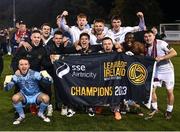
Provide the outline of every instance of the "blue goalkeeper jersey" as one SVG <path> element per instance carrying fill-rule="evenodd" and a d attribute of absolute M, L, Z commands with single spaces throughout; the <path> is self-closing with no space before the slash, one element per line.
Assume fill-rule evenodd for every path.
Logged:
<path fill-rule="evenodd" d="M 30 69 L 29 69 L 28 73 L 25 75 L 13 75 L 13 82 L 19 86 L 20 90 L 20 92 L 21 92 L 26 95 L 28 96 L 30 95 L 34 95 L 40 92 L 39 86 L 38 85 L 38 81 L 41 80 L 42 77 L 39 72 L 34 71 Z"/>

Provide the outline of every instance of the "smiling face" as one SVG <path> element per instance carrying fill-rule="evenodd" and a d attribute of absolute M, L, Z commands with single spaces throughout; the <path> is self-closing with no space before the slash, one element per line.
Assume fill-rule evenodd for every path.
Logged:
<path fill-rule="evenodd" d="M 104 23 L 102 22 L 95 22 L 94 25 L 94 30 L 97 35 L 101 35 L 103 33 L 104 29 Z"/>
<path fill-rule="evenodd" d="M 104 39 L 102 43 L 104 51 L 104 52 L 109 53 L 109 52 L 113 52 L 113 43 L 111 39 L 105 39 L 105 41 Z"/>
<path fill-rule="evenodd" d="M 125 42 L 128 47 L 131 48 L 135 40 L 134 34 L 132 33 L 127 33 L 125 36 Z"/>
<path fill-rule="evenodd" d="M 89 47 L 90 40 L 89 40 L 88 36 L 82 36 L 80 39 L 80 44 L 83 49 L 88 49 Z"/>
<path fill-rule="evenodd" d="M 20 58 L 18 67 L 21 73 L 22 74 L 26 74 L 28 71 L 30 67 L 29 61 L 26 59 L 21 59 Z"/>
<path fill-rule="evenodd" d="M 79 15 L 78 17 L 77 15 L 77 24 L 79 28 L 79 29 L 83 30 L 88 22 L 87 21 L 87 17 L 83 15 Z"/>
<path fill-rule="evenodd" d="M 62 44 L 63 44 L 63 35 L 61 34 L 55 34 L 53 38 L 54 43 L 58 46 Z"/>
<path fill-rule="evenodd" d="M 39 46 L 41 39 L 41 34 L 37 32 L 33 32 L 35 33 L 32 33 L 31 38 L 32 44 L 35 46 Z"/>
<path fill-rule="evenodd" d="M 111 22 L 113 30 L 117 32 L 119 31 L 121 24 L 121 20 L 119 18 L 118 20 L 114 19 L 113 21 L 112 19 L 112 24 Z"/>
<path fill-rule="evenodd" d="M 50 35 L 51 31 L 51 27 L 47 25 L 44 25 L 42 28 L 42 35 L 44 38 L 48 38 Z"/>
<path fill-rule="evenodd" d="M 151 45 L 153 45 L 153 43 L 155 39 L 155 34 L 154 36 L 153 32 L 146 32 L 144 35 L 144 42 L 145 40 L 146 44 Z"/>

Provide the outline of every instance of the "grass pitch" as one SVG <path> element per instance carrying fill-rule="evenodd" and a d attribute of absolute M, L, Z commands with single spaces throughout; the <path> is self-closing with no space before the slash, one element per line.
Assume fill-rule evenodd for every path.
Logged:
<path fill-rule="evenodd" d="M 3 91 L 3 82 L 6 75 L 11 74 L 10 64 L 11 56 L 4 56 L 4 70 L 2 75 L 0 78 L 0 131 L 64 131 L 68 130 L 79 131 L 142 131 L 171 131 L 180 131 L 180 124 L 179 126 L 180 119 L 180 89 L 180 67 L 179 69 L 180 63 L 180 55 L 171 59 L 174 65 L 175 69 L 175 76 L 176 80 L 174 92 L 175 94 L 175 102 L 174 107 L 173 116 L 171 120 L 165 120 L 164 115 L 166 108 L 166 92 L 165 88 L 160 88 L 157 90 L 158 98 L 158 103 L 160 112 L 152 118 L 148 120 L 145 120 L 144 117 L 141 117 L 135 114 L 130 114 L 122 115 L 122 120 L 116 121 L 113 116 L 109 109 L 106 109 L 103 113 L 99 115 L 95 115 L 94 117 L 89 117 L 87 113 L 83 112 L 77 112 L 73 117 L 69 118 L 60 115 L 60 111 L 54 111 L 53 116 L 50 123 L 46 123 L 37 117 L 33 116 L 29 113 L 26 114 L 26 118 L 24 122 L 20 125 L 16 126 L 12 124 L 13 120 L 13 114 L 14 112 L 12 108 L 11 97 L 13 94 L 13 90 L 6 92 Z M 180 52 L 180 46 L 174 44 L 173 46 L 179 54 Z M 146 117 L 147 109 L 143 108 L 143 113 L 144 111 Z"/>

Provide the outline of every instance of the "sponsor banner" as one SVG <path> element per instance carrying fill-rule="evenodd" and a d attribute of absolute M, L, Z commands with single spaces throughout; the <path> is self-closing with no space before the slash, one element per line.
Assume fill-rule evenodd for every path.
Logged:
<path fill-rule="evenodd" d="M 129 56 L 124 54 L 118 53 L 112 53 L 110 54 L 106 53 L 101 54 L 81 55 L 73 56 L 63 56 L 59 60 L 54 62 L 54 66 L 55 74 L 54 82 L 56 86 L 56 94 L 57 98 L 65 103 L 73 105 L 87 105 L 100 106 L 109 104 L 110 105 L 117 105 L 125 99 L 131 99 L 140 103 L 146 103 L 150 102 L 151 96 L 152 86 L 153 68 L 155 64 L 155 60 L 150 57 L 134 56 Z"/>

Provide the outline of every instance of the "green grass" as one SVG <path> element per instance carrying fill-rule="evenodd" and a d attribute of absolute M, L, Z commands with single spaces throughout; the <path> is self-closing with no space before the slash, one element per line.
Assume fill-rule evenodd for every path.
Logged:
<path fill-rule="evenodd" d="M 161 88 L 157 90 L 158 96 L 158 101 L 160 112 L 153 118 L 147 121 L 143 118 L 138 116 L 134 114 L 128 114 L 123 116 L 122 120 L 118 121 L 114 120 L 112 113 L 107 108 L 104 113 L 100 115 L 96 115 L 95 117 L 90 117 L 85 113 L 76 113 L 73 117 L 69 118 L 60 115 L 60 111 L 55 111 L 51 119 L 51 123 L 46 123 L 41 120 L 37 117 L 33 116 L 29 113 L 26 114 L 26 118 L 24 122 L 17 126 L 12 125 L 13 119 L 13 112 L 11 100 L 11 96 L 13 95 L 13 90 L 6 92 L 3 91 L 2 88 L 5 75 L 11 74 L 10 63 L 11 56 L 4 56 L 4 62 L 5 67 L 2 75 L 0 79 L 0 131 L 44 131 L 42 130 L 51 131 L 59 131 L 70 130 L 77 131 L 81 130 L 81 131 L 85 130 L 94 131 L 92 130 L 100 131 L 104 130 L 125 131 L 140 130 L 155 131 L 153 130 L 161 131 L 165 130 L 168 131 L 173 130 L 171 131 L 176 131 L 180 130 L 180 124 L 179 126 L 180 118 L 180 89 L 180 68 L 178 68 L 180 65 L 180 54 L 172 59 L 175 69 L 175 74 L 176 80 L 174 92 L 175 94 L 175 101 L 173 115 L 173 119 L 166 121 L 163 114 L 166 109 L 166 92 L 165 88 Z M 179 54 L 180 52 L 180 46 L 174 44 L 173 46 Z M 144 108 L 143 110 L 145 114 L 149 111 Z"/>

